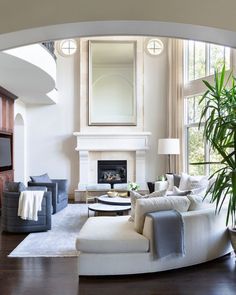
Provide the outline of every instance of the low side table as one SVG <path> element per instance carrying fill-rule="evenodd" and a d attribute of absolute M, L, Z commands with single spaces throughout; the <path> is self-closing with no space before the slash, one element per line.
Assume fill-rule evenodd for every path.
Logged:
<path fill-rule="evenodd" d="M 89 216 L 89 212 L 90 210 L 95 212 L 113 212 L 118 214 L 119 215 L 124 215 L 124 213 L 128 213 L 128 212 L 131 208 L 130 204 L 129 206 L 112 205 L 100 203 L 93 203 L 95 204 L 90 204 L 88 207 L 88 218 Z"/>

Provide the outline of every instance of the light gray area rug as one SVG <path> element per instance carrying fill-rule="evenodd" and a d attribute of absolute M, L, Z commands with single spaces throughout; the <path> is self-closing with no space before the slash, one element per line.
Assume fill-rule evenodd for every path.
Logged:
<path fill-rule="evenodd" d="M 10 253 L 9 257 L 73 257 L 78 256 L 75 246 L 75 242 L 79 232 L 82 226 L 85 222 L 87 218 L 88 209 L 86 204 L 69 204 L 66 208 L 56 214 L 52 215 L 52 228 L 50 231 L 37 233 L 31 233 Z"/>

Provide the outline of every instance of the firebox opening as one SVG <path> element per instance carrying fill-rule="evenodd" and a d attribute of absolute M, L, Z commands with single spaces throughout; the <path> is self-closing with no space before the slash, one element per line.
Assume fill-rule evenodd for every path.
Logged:
<path fill-rule="evenodd" d="M 98 160 L 98 183 L 110 183 L 112 188 L 113 188 L 113 184 L 118 183 L 127 183 L 127 161 L 125 160 Z"/>

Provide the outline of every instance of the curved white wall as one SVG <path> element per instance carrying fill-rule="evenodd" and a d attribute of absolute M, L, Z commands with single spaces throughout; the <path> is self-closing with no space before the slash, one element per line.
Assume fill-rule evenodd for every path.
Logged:
<path fill-rule="evenodd" d="M 56 63 L 54 59 L 51 55 L 42 45 L 38 44 L 34 44 L 32 45 L 24 46 L 13 49 L 5 50 L 4 53 L 14 56 L 34 65 L 44 71 L 49 75 L 50 75 L 53 80 L 56 81 Z"/>
<path fill-rule="evenodd" d="M 2 86 L 21 98 L 25 103 L 48 104 L 52 104 L 57 102 L 57 95 L 51 95 L 52 90 L 55 92 L 56 82 L 56 61 L 46 48 L 37 43 L 33 45 L 25 46 L 0 52 L 0 82 Z"/>

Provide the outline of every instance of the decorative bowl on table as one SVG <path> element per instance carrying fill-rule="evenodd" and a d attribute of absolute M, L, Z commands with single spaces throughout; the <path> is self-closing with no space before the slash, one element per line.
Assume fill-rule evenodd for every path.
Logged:
<path fill-rule="evenodd" d="M 110 198 L 114 197 L 117 197 L 118 196 L 118 192 L 114 191 L 108 191 L 107 193 L 108 197 L 112 197 Z"/>
<path fill-rule="evenodd" d="M 128 192 L 121 192 L 118 194 L 119 196 L 120 197 L 126 198 L 129 197 Z"/>

